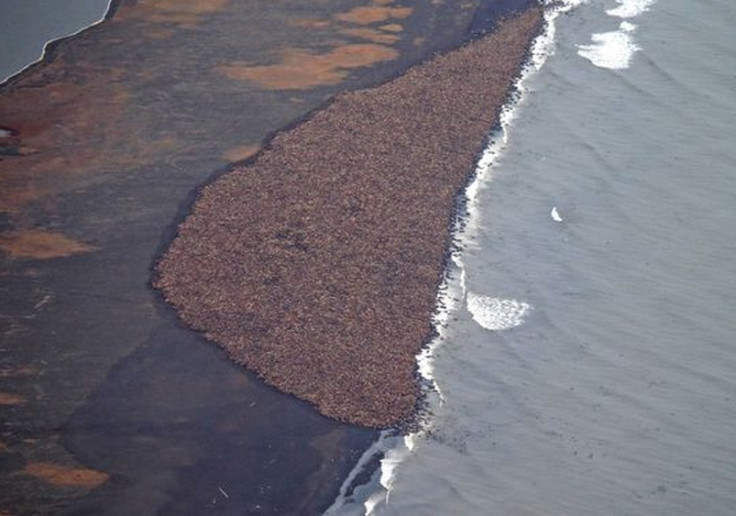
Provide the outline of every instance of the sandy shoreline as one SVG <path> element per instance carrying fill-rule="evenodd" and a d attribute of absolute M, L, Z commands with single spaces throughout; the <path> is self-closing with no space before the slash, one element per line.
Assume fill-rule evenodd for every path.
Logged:
<path fill-rule="evenodd" d="M 418 400 L 415 355 L 431 334 L 431 317 L 450 239 L 449 229 L 456 200 L 493 125 L 542 22 L 542 8 L 532 8 L 501 23 L 493 33 L 412 68 L 394 80 L 374 88 L 341 94 L 327 107 L 299 125 L 276 136 L 256 158 L 204 188 L 190 215 L 180 226 L 178 235 L 158 265 L 155 285 L 176 308 L 184 321 L 224 348 L 232 359 L 257 372 L 268 384 L 315 404 L 324 415 L 359 425 L 385 427 L 411 420 Z"/>
<path fill-rule="evenodd" d="M 492 20 L 478 14 L 481 5 L 499 5 L 491 0 L 462 2 L 326 0 L 321 10 L 297 10 L 289 0 L 254 3 L 138 0 L 114 3 L 107 20 L 48 47 L 44 58 L 0 87 L 0 177 L 0 335 L 0 512 L 35 514 L 59 510 L 95 513 L 116 510 L 132 514 L 200 514 L 215 507 L 227 510 L 258 505 L 283 514 L 317 513 L 332 501 L 345 475 L 376 435 L 373 431 L 323 417 L 310 405 L 264 384 L 196 332 L 189 330 L 150 285 L 151 265 L 173 238 L 176 224 L 189 210 L 193 193 L 257 151 L 276 132 L 292 126 L 337 93 L 379 85 L 433 54 L 460 46 L 471 27 L 492 25 Z M 295 61 L 309 64 L 290 82 Z M 528 0 L 511 2 L 520 10 Z"/>

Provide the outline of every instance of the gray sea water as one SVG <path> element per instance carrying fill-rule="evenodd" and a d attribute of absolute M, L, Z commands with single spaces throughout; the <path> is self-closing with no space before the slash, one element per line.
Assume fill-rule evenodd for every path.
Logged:
<path fill-rule="evenodd" d="M 588 0 L 556 18 L 553 53 L 538 72 L 523 81 L 526 92 L 507 130 L 508 143 L 476 186 L 467 230 L 458 238 L 464 247 L 452 272 L 449 299 L 456 300 L 430 362 L 441 397 L 424 433 L 390 443 L 379 481 L 334 507 L 333 514 L 424 515 L 736 515 L 736 318 L 733 314 L 736 270 L 736 7 L 731 0 L 688 1 L 684 0 Z"/>
<path fill-rule="evenodd" d="M 45 43 L 60 38 L 68 36 L 102 19 L 108 9 L 110 0 L 0 0 L 0 83 L 15 74 L 25 67 L 41 58 Z"/>

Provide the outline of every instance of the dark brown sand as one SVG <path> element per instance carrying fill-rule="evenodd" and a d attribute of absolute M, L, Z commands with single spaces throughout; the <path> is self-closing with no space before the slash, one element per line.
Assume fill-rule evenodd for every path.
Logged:
<path fill-rule="evenodd" d="M 451 236 L 450 231 L 457 195 L 472 173 L 474 165 L 542 21 L 542 9 L 534 8 L 501 23 L 493 34 L 413 68 L 399 78 L 375 88 L 339 95 L 329 106 L 295 128 L 277 135 L 255 159 L 204 188 L 190 215 L 180 226 L 178 236 L 158 263 L 156 284 L 186 323 L 226 349 L 232 359 L 257 372 L 266 382 L 315 404 L 324 415 L 365 426 L 389 426 L 411 419 L 418 399 L 415 356 L 432 333 L 431 318 Z"/>

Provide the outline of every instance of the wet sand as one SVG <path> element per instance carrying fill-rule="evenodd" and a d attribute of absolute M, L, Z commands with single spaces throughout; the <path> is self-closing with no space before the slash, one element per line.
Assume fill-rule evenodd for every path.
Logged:
<path fill-rule="evenodd" d="M 251 157 L 276 131 L 305 117 L 339 92 L 377 85 L 434 53 L 458 46 L 467 36 L 482 2 L 371 2 L 367 0 L 322 0 L 320 9 L 299 10 L 286 0 L 254 4 L 224 1 L 116 2 L 106 22 L 49 47 L 45 60 L 0 86 L 0 330 L 0 511 L 16 514 L 165 514 L 240 513 L 266 506 L 282 514 L 312 514 L 329 505 L 345 474 L 376 433 L 322 417 L 308 404 L 267 386 L 179 322 L 173 310 L 150 288 L 151 265 L 173 238 L 177 224 L 189 212 L 195 190 L 231 169 L 229 163 Z M 293 76 L 293 55 L 312 63 L 301 76 Z M 378 8 L 410 8 L 412 13 Z"/>
<path fill-rule="evenodd" d="M 411 420 L 418 398 L 415 355 L 432 334 L 431 322 L 446 257 L 457 196 L 468 181 L 478 157 L 542 21 L 542 9 L 535 8 L 502 22 L 492 34 L 414 67 L 396 79 L 375 88 L 338 95 L 330 105 L 295 128 L 277 135 L 250 163 L 231 172 L 205 188 L 158 267 L 157 285 L 185 322 L 225 348 L 231 358 L 257 372 L 266 382 L 315 404 L 323 414 L 345 422 L 382 428 Z"/>

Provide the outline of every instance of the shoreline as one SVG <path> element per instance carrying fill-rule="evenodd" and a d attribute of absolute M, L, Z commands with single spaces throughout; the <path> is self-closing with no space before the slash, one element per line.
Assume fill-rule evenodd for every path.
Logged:
<path fill-rule="evenodd" d="M 447 338 L 447 325 L 452 314 L 456 312 L 467 294 L 464 263 L 462 257 L 464 243 L 476 230 L 474 220 L 477 215 L 474 206 L 479 189 L 483 183 L 490 180 L 488 176 L 499 158 L 505 153 L 512 124 L 529 93 L 524 86 L 525 82 L 538 73 L 550 55 L 552 49 L 555 19 L 568 10 L 563 7 L 552 7 L 542 4 L 545 8 L 543 26 L 530 47 L 523 65 L 500 115 L 498 125 L 491 132 L 473 173 L 457 200 L 452 231 L 453 245 L 446 259 L 445 275 L 439 290 L 434 322 L 437 333 L 418 355 L 419 376 L 418 380 L 427 386 L 423 391 L 425 403 L 415 425 L 403 431 L 403 439 L 396 439 L 402 435 L 385 429 L 369 449 L 365 451 L 358 464 L 344 484 L 340 495 L 326 515 L 339 514 L 342 508 L 361 502 L 372 505 L 371 514 L 379 504 L 388 502 L 399 466 L 414 453 L 422 441 L 433 438 L 435 411 L 446 400 L 435 380 L 434 371 L 435 353 Z M 356 499 L 351 493 L 350 477 L 373 473 L 373 481 L 365 485 L 366 489 Z M 378 478 L 367 466 L 360 465 L 380 462 Z"/>
<path fill-rule="evenodd" d="M 403 1 L 415 11 L 389 25 L 393 35 L 380 41 L 397 58 L 343 69 L 341 49 L 374 49 L 356 44 L 376 31 L 354 31 L 358 9 L 375 3 L 367 0 L 331 0 L 321 19 L 304 20 L 286 4 L 260 3 L 258 14 L 236 2 L 209 3 L 204 11 L 191 2 L 169 3 L 160 11 L 151 2 L 123 3 L 108 21 L 53 43 L 42 61 L 0 86 L 0 138 L 7 151 L 0 159 L 0 236 L 3 330 L 4 348 L 0 378 L 0 493 L 0 510 L 19 512 L 63 507 L 67 511 L 103 512 L 113 506 L 133 514 L 198 513 L 213 508 L 259 505 L 287 513 L 314 512 L 330 504 L 345 474 L 374 439 L 374 432 L 322 417 L 310 405 L 275 390 L 226 358 L 222 351 L 185 327 L 149 285 L 151 266 L 189 194 L 245 157 L 270 135 L 322 106 L 334 93 L 378 85 L 432 54 L 460 45 L 480 0 L 467 9 L 448 3 Z M 250 62 L 265 66 L 291 56 L 298 47 L 318 68 L 328 63 L 332 82 L 280 92 L 258 83 L 221 77 L 211 65 Z M 268 476 L 251 476 L 268 465 Z M 263 480 L 271 487 L 259 492 Z"/>
<path fill-rule="evenodd" d="M 266 32 L 250 11 L 235 3 L 203 13 L 177 13 L 142 11 L 122 4 L 106 23 L 53 42 L 42 60 L 0 86 L 0 125 L 7 126 L 9 151 L 0 161 L 5 188 L 0 196 L 0 245 L 4 268 L 0 280 L 8 296 L 0 304 L 4 316 L 3 339 L 7 344 L 0 372 L 0 398 L 4 417 L 0 429 L 0 512 L 50 507 L 101 512 L 113 506 L 131 513 L 201 513 L 216 499 L 218 508 L 259 504 L 288 513 L 327 507 L 341 486 L 342 478 L 376 437 L 372 431 L 324 418 L 306 403 L 266 385 L 249 372 L 231 362 L 220 349 L 186 328 L 148 283 L 152 264 L 172 233 L 171 221 L 183 216 L 198 185 L 210 184 L 251 148 L 321 109 L 334 93 L 383 84 L 434 53 L 457 47 L 464 39 L 474 11 L 440 3 L 408 2 L 416 11 L 392 26 L 398 58 L 353 69 L 340 82 L 280 92 L 243 81 L 217 79 L 199 63 L 251 60 L 268 65 L 282 49 L 299 46 L 319 56 L 341 39 L 354 49 L 355 36 L 341 33 L 348 22 L 336 21 L 346 9 L 373 2 L 357 0 L 331 0 L 327 27 L 306 27 L 286 8 L 263 4 L 265 18 L 290 30 Z M 268 465 L 268 477 L 252 478 L 252 472 Z M 241 33 L 242 47 L 232 47 L 230 36 Z M 264 479 L 272 486 L 267 493 L 257 489 Z M 198 62 L 187 58 L 188 53 L 203 56 Z"/>
<path fill-rule="evenodd" d="M 502 22 L 492 33 L 409 69 L 402 75 L 373 88 L 341 94 L 297 125 L 276 135 L 263 150 L 201 190 L 190 216 L 179 228 L 179 236 L 158 263 L 154 283 L 187 324 L 224 348 L 233 360 L 257 372 L 267 383 L 316 405 L 322 413 L 342 421 L 379 428 L 412 423 L 420 399 L 415 356 L 432 337 L 431 316 L 435 311 L 436 292 L 445 269 L 451 238 L 448 231 L 457 212 L 458 194 L 471 178 L 473 167 L 519 73 L 528 56 L 529 47 L 542 26 L 543 8 L 534 6 Z M 439 123 L 411 118 L 419 105 L 402 112 L 409 126 L 397 125 L 381 111 L 382 98 L 369 98 L 401 85 L 411 91 L 431 94 L 410 82 L 436 80 L 434 65 L 450 66 L 451 60 L 490 39 L 490 49 L 503 37 L 506 44 L 516 37 L 515 57 L 499 57 L 495 65 L 505 72 L 485 71 L 498 80 L 491 105 L 477 106 L 471 118 L 481 117 L 469 147 L 428 156 L 442 161 L 439 170 L 453 168 L 453 162 L 462 161 L 450 185 L 435 181 L 434 188 L 444 188 L 444 230 L 432 240 L 413 245 L 412 271 L 396 257 L 408 252 L 403 240 L 418 237 L 406 224 L 400 236 L 394 235 L 388 255 L 395 271 L 371 271 L 385 259 L 372 252 L 373 245 L 385 246 L 390 227 L 382 227 L 377 218 L 403 224 L 393 213 L 414 203 L 404 215 L 419 225 L 433 219 L 421 232 L 432 232 L 440 220 L 430 209 L 418 217 L 416 209 L 433 196 L 426 191 L 424 200 L 410 196 L 386 206 L 358 183 L 365 181 L 384 195 L 402 196 L 394 190 L 396 180 L 372 165 L 383 158 L 374 151 L 390 155 L 392 144 L 379 135 L 388 127 L 395 138 L 418 127 L 431 132 Z M 414 152 L 412 159 L 396 155 L 384 167 L 399 166 L 406 175 L 408 163 L 422 162 L 413 141 L 402 141 L 400 154 Z M 373 178 L 348 178 L 347 185 L 336 185 L 334 177 L 360 167 L 370 168 Z M 466 128 L 468 119 L 446 131 L 442 140 L 457 148 L 467 144 L 453 134 Z M 383 343 L 400 336 L 407 323 L 413 325 L 409 335 L 404 334 L 401 353 Z M 362 125 L 349 122 L 361 117 L 382 119 L 366 133 Z M 372 227 L 372 245 L 355 238 L 351 231 L 360 231 Z M 332 134 L 358 134 L 356 141 L 331 143 Z M 247 192 L 269 192 L 269 201 L 262 205 Z M 354 319 L 361 310 L 374 318 L 368 324 L 356 323 Z M 445 101 L 444 124 L 452 124 L 452 106 Z M 377 296 L 392 302 L 391 313 L 382 312 Z M 331 290 L 333 296 L 314 310 L 315 299 Z M 344 218 L 347 223 L 320 227 L 324 219 Z M 339 291 L 352 281 L 363 282 L 356 292 Z M 326 166 L 334 171 L 315 180 L 316 168 Z M 361 146 L 361 139 L 373 141 L 354 152 L 332 150 Z M 262 245 L 245 236 L 243 226 L 256 233 Z M 236 198 L 247 216 L 226 205 Z M 392 92 L 404 105 L 412 94 Z M 284 210 L 304 201 L 291 216 L 284 216 Z M 419 268 L 424 271 L 421 280 L 407 281 Z M 468 73 L 482 64 L 479 59 L 459 73 Z M 317 268 L 321 274 L 304 281 L 304 274 Z M 314 162 L 290 153 L 295 146 Z M 312 290 L 306 283 L 326 285 L 326 291 Z M 319 248 L 319 239 L 329 239 L 328 251 Z M 344 258 L 330 263 L 336 248 Z M 248 278 L 231 268 L 247 268 Z M 296 318 L 284 324 L 278 317 L 288 318 L 295 312 Z M 369 97 L 368 107 L 361 106 L 361 96 Z M 346 295 L 352 306 L 341 310 Z M 325 166 L 325 142 L 331 160 Z M 435 258 L 421 257 L 423 247 Z M 268 272 L 253 280 L 260 267 Z M 365 351 L 365 334 L 373 336 Z M 440 98 L 426 103 L 436 109 Z M 472 105 L 473 91 L 463 100 Z M 447 143 L 434 141 L 434 151 Z M 282 174 L 288 168 L 298 179 Z M 412 294 L 422 291 L 420 304 Z M 348 205 L 333 210 L 348 197 Z M 343 274 L 333 283 L 328 276 Z M 453 83 L 446 92 L 462 87 Z M 305 184 L 310 193 L 301 198 Z M 319 339 L 333 331 L 337 332 L 325 340 Z M 339 350 L 334 340 L 344 339 Z M 358 244 L 362 265 L 354 249 Z M 395 311 L 403 310 L 403 317 L 395 317 Z M 305 272 L 294 275 L 293 270 L 300 268 Z"/>

